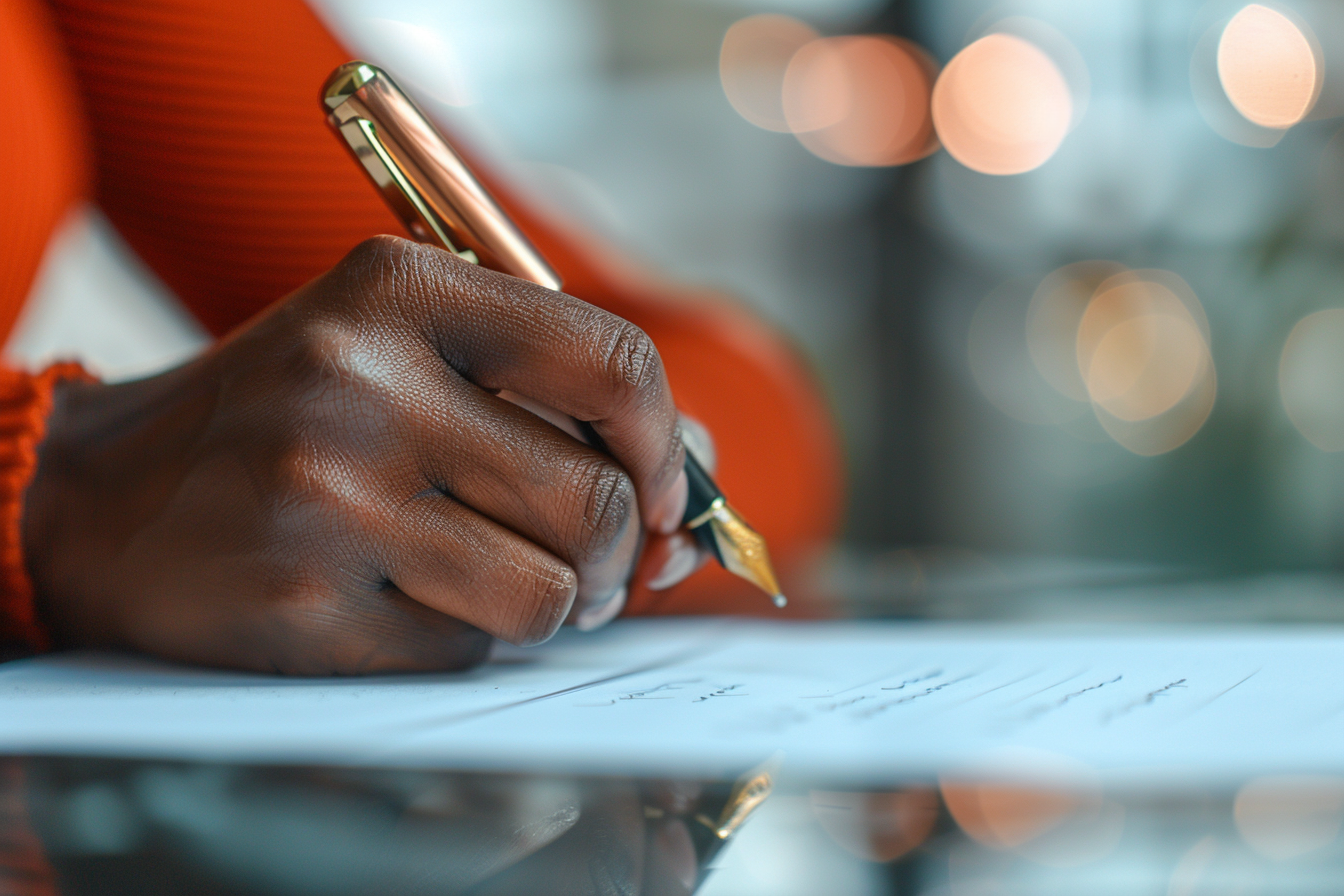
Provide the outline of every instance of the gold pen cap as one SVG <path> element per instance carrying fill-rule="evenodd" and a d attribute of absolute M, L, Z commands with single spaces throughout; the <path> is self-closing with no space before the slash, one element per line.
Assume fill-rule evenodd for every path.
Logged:
<path fill-rule="evenodd" d="M 492 269 L 557 290 L 563 285 L 558 275 L 519 230 L 423 114 L 384 71 L 368 63 L 355 60 L 338 68 L 328 79 L 321 94 L 329 125 L 337 132 L 388 203 L 416 239 L 439 246 Z"/>

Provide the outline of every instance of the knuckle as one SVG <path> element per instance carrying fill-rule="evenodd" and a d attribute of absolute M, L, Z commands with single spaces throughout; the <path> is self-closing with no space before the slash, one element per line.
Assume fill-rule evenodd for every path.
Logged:
<path fill-rule="evenodd" d="M 280 448 L 273 464 L 271 492 L 276 507 L 290 514 L 315 513 L 320 509 L 334 509 L 335 486 L 339 484 L 340 475 L 333 461 L 319 445 L 308 439 L 294 438 Z M 307 523 L 314 525 L 321 521 L 311 518 Z"/>
<path fill-rule="evenodd" d="M 640 327 L 622 320 L 615 328 L 604 350 L 608 376 L 614 387 L 626 398 L 644 396 L 659 389 L 663 378 L 661 358 L 651 338 Z"/>
<path fill-rule="evenodd" d="M 345 261 L 348 266 L 360 271 L 368 271 L 384 269 L 394 269 L 405 261 L 408 254 L 416 249 L 418 245 L 411 241 L 400 237 L 384 234 L 367 238 L 354 247 L 346 256 Z"/>
<path fill-rule="evenodd" d="M 295 365 L 309 378 L 343 380 L 350 366 L 352 352 L 358 337 L 344 322 L 330 319 L 318 319 L 310 322 L 300 330 L 293 343 L 292 352 Z"/>
<path fill-rule="evenodd" d="M 633 482 L 623 469 L 605 460 L 597 460 L 580 465 L 577 476 L 575 511 L 568 538 L 570 559 L 581 565 L 595 563 L 607 557 L 616 546 L 634 516 L 636 503 L 636 495 Z"/>
<path fill-rule="evenodd" d="M 311 562 L 337 568 L 388 521 L 389 514 L 376 489 L 363 485 L 358 465 L 307 440 L 296 440 L 280 449 L 270 467 L 258 508 L 258 534 L 278 552 L 288 551 L 307 558 Z"/>
<path fill-rule="evenodd" d="M 555 634 L 567 615 L 578 585 L 577 575 L 570 567 L 560 565 L 528 573 L 527 581 L 520 589 L 520 593 L 526 595 L 517 627 L 516 643 L 527 645 L 541 643 Z"/>
<path fill-rule="evenodd" d="M 321 471 L 322 464 L 319 450 L 307 440 L 293 437 L 281 445 L 271 466 L 270 493 L 274 505 L 288 509 L 292 506 L 296 498 L 305 498 L 321 491 L 320 485 L 323 479 Z"/>
<path fill-rule="evenodd" d="M 444 276 L 434 264 L 435 250 L 410 240 L 390 235 L 378 235 L 364 240 L 347 255 L 341 266 L 345 281 L 342 293 L 347 308 L 361 318 L 380 320 L 385 316 L 416 305 L 422 298 L 431 292 L 430 285 Z"/>
<path fill-rule="evenodd" d="M 395 377 L 404 365 L 403 359 L 390 355 L 381 346 L 357 332 L 355 328 L 340 320 L 318 319 L 305 325 L 291 345 L 283 372 L 294 400 L 296 415 L 285 423 L 292 427 L 306 427 L 313 433 L 322 432 L 335 444 L 352 435 L 380 442 L 379 435 L 399 416 L 406 401 L 404 385 Z"/>

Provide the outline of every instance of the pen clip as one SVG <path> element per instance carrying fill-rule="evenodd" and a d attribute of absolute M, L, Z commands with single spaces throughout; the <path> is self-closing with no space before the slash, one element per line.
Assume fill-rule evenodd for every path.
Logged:
<path fill-rule="evenodd" d="M 417 239 L 436 244 L 472 263 L 479 263 L 476 254 L 470 250 L 458 250 L 436 217 L 426 205 L 420 192 L 410 182 L 378 131 L 376 124 L 366 118 L 355 116 L 342 123 L 338 130 L 375 183 L 406 226 Z"/>
<path fill-rule="evenodd" d="M 437 128 L 384 71 L 368 63 L 354 61 L 336 68 L 323 87 L 322 100 L 328 121 L 414 239 L 449 250 L 469 261 L 559 291 L 562 279 L 512 221 Z"/>

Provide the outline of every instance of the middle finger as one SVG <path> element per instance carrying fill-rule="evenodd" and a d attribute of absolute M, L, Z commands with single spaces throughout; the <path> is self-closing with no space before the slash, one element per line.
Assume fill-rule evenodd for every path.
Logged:
<path fill-rule="evenodd" d="M 440 491 L 554 554 L 573 568 L 579 579 L 579 604 L 605 599 L 623 587 L 631 573 L 640 541 L 639 511 L 634 486 L 628 474 L 610 457 L 533 414 L 448 372 L 454 421 L 468 420 L 471 424 L 450 426 L 445 437 L 421 441 L 432 446 L 420 460 L 426 477 Z"/>

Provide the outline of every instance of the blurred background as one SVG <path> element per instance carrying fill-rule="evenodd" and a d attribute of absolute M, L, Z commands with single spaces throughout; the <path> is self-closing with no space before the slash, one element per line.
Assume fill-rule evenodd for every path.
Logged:
<path fill-rule="evenodd" d="M 941 616 L 1098 617 L 1217 619 L 1344 620 L 1344 319 L 1344 11 L 1338 0 L 1256 4 L 1198 0 L 490 0 L 309 0 L 353 51 L 388 67 L 426 110 L 522 186 L 651 266 L 745 302 L 792 337 L 824 383 L 848 452 L 850 503 L 843 543 L 828 568 L 848 598 L 868 610 Z M 787 789 L 744 832 L 703 893 L 1337 893 L 1344 864 L 1344 782 L 1331 776 L 1246 781 L 1232 792 L 1045 792 L 973 782 L 920 782 L 890 794 Z M 35 760 L 28 769 L 42 837 L 73 892 L 143 892 L 144 865 L 179 860 L 222 893 L 377 893 L 390 869 L 432 877 L 472 783 L 330 776 Z M 138 376 L 196 353 L 207 339 L 92 209 L 61 234 L 8 354 L 32 362 L 74 349 L 110 378 Z M 585 782 L 487 782 L 502 806 L 564 807 L 587 799 Z M 315 859 L 304 865 L 275 848 L 295 841 Z M 1135 581 L 1189 579 L 1157 590 Z"/>
<path fill-rule="evenodd" d="M 353 50 L 388 67 L 431 113 L 533 192 L 656 268 L 739 298 L 792 336 L 824 382 L 843 433 L 851 475 L 847 549 L 863 557 L 915 546 L 925 557 L 953 550 L 993 557 L 1038 557 L 1215 573 L 1334 569 L 1344 562 L 1344 137 L 1344 10 L 1329 0 L 1270 5 L 1179 0 L 775 0 L 314 0 L 314 6 Z M 137 374 L 194 352 L 204 340 L 93 212 L 70 227 L 56 251 L 81 258 L 79 265 L 50 264 L 10 354 L 41 358 L 72 338 L 112 377 Z M 84 307 L 96 291 L 119 305 L 106 319 Z"/>

